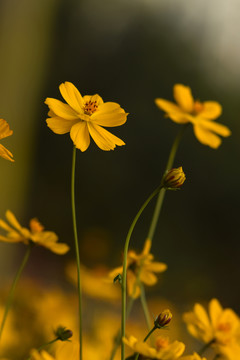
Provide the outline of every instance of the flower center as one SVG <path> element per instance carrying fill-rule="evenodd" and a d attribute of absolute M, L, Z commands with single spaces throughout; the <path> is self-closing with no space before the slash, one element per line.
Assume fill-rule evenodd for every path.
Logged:
<path fill-rule="evenodd" d="M 156 343 L 156 347 L 158 351 L 161 349 L 167 348 L 169 345 L 169 339 L 167 338 L 159 337 L 158 339 L 157 337 Z"/>
<path fill-rule="evenodd" d="M 30 220 L 30 228 L 33 234 L 34 233 L 38 233 L 43 231 L 44 229 L 44 228 L 39 221 L 35 218 L 34 218 Z"/>
<path fill-rule="evenodd" d="M 217 328 L 219 331 L 225 332 L 229 332 L 231 329 L 231 324 L 227 322 L 225 323 L 220 323 Z"/>
<path fill-rule="evenodd" d="M 193 111 L 194 114 L 197 114 L 204 110 L 204 106 L 201 102 L 197 100 L 197 101 L 194 102 Z"/>
<path fill-rule="evenodd" d="M 92 115 L 98 108 L 97 101 L 89 101 L 85 103 L 84 109 L 84 113 L 87 115 Z"/>

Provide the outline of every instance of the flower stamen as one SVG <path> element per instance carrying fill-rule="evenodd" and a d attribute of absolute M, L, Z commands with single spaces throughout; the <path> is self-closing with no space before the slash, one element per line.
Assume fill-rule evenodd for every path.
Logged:
<path fill-rule="evenodd" d="M 89 101 L 85 103 L 84 109 L 84 113 L 87 115 L 92 115 L 98 108 L 97 101 L 93 101 L 89 100 Z"/>

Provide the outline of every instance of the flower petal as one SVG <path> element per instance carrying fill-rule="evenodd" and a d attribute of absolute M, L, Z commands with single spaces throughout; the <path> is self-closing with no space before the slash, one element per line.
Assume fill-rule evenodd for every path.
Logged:
<path fill-rule="evenodd" d="M 216 135 L 202 126 L 200 125 L 194 125 L 193 128 L 195 135 L 200 142 L 205 145 L 207 145 L 215 149 L 219 147 L 222 141 L 220 137 Z"/>
<path fill-rule="evenodd" d="M 143 268 L 140 274 L 140 278 L 141 282 L 145 283 L 145 284 L 150 286 L 156 284 L 157 282 L 157 278 L 155 274 L 149 271 L 146 271 L 144 267 L 144 270 Z"/>
<path fill-rule="evenodd" d="M 0 156 L 7 160 L 12 161 L 10 162 L 14 162 L 13 155 L 12 153 L 1 144 L 0 145 Z"/>
<path fill-rule="evenodd" d="M 82 113 L 84 105 L 82 96 L 81 95 L 77 88 L 70 82 L 64 82 L 66 83 L 62 83 L 59 87 L 61 94 L 65 100 L 71 107 L 73 109 L 78 113 Z"/>
<path fill-rule="evenodd" d="M 145 269 L 149 271 L 156 272 L 163 272 L 167 269 L 167 265 L 165 263 L 157 262 L 150 262 L 150 263 L 145 265 Z"/>
<path fill-rule="evenodd" d="M 82 151 L 83 153 L 89 147 L 90 141 L 89 131 L 88 130 L 87 123 L 83 121 L 80 121 L 71 128 L 70 135 L 72 140 L 76 147 Z"/>
<path fill-rule="evenodd" d="M 198 122 L 199 122 L 199 126 L 200 125 L 206 129 L 215 133 L 222 136 L 227 137 L 231 135 L 231 133 L 230 129 L 226 126 L 222 124 L 216 123 L 216 122 L 203 119 L 197 119 L 195 123 Z"/>
<path fill-rule="evenodd" d="M 87 127 L 88 125 L 89 132 L 95 142 L 100 149 L 107 151 L 112 150 L 117 146 L 115 145 L 121 146 L 126 144 L 120 139 L 109 132 L 105 129 L 100 126 L 97 125 L 90 122 L 87 122 Z"/>
<path fill-rule="evenodd" d="M 20 225 L 15 216 L 10 210 L 7 210 L 5 215 L 7 220 L 8 220 L 8 221 L 13 227 L 19 231 L 23 230 L 22 229 L 21 225 Z"/>
<path fill-rule="evenodd" d="M 188 115 L 188 114 L 182 111 L 180 107 L 173 103 L 169 101 L 159 98 L 154 100 L 156 101 L 155 102 L 158 107 L 162 110 L 165 111 L 170 118 L 177 123 L 183 124 L 189 122 Z"/>
<path fill-rule="evenodd" d="M 111 102 L 107 102 L 100 105 L 98 110 L 91 115 L 91 121 L 95 124 L 102 125 L 100 126 L 112 127 L 119 126 L 125 123 L 127 119 L 127 113 L 116 103 Z"/>
<path fill-rule="evenodd" d="M 58 116 L 67 120 L 76 120 L 78 117 L 78 115 L 69 105 L 62 102 L 56 99 L 52 98 L 47 98 L 45 101 L 45 102 L 49 107 L 51 111 L 52 111 Z"/>
<path fill-rule="evenodd" d="M 4 119 L 0 119 L 0 139 L 7 137 L 11 135 L 12 135 L 13 131 L 11 130 L 10 129 L 8 123 Z"/>
<path fill-rule="evenodd" d="M 213 325 L 213 326 L 215 330 L 218 324 L 219 320 L 219 319 L 223 311 L 223 309 L 218 300 L 216 299 L 212 299 L 209 304 L 209 314 L 211 322 Z"/>
<path fill-rule="evenodd" d="M 193 111 L 194 103 L 194 99 L 193 99 L 190 87 L 182 85 L 183 84 L 175 84 L 173 90 L 173 94 L 174 98 L 178 104 L 181 108 L 183 110 L 189 113 L 190 113 Z"/>
<path fill-rule="evenodd" d="M 67 120 L 56 116 L 51 118 L 46 119 L 47 124 L 48 126 L 54 133 L 59 134 L 64 134 L 70 132 L 72 126 L 79 122 L 79 119 L 75 120 Z"/>
<path fill-rule="evenodd" d="M 84 106 L 87 102 L 91 101 L 89 102 L 93 102 L 96 101 L 97 106 L 99 106 L 103 104 L 104 103 L 102 97 L 100 95 L 96 94 L 94 95 L 85 95 L 83 98 Z"/>
<path fill-rule="evenodd" d="M 202 103 L 203 107 L 203 109 L 199 114 L 204 118 L 213 120 L 220 116 L 222 112 L 222 108 L 220 104 L 218 102 L 212 101 L 207 101 Z"/>

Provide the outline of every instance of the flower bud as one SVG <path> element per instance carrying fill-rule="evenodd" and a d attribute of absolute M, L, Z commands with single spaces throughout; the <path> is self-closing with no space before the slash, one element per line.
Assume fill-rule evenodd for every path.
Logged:
<path fill-rule="evenodd" d="M 165 310 L 161 312 L 155 320 L 154 323 L 155 327 L 160 328 L 164 327 L 164 326 L 168 325 L 172 318 L 172 314 L 169 309 L 165 309 Z"/>
<path fill-rule="evenodd" d="M 180 168 L 174 168 L 170 170 L 169 170 L 164 174 L 162 182 L 163 187 L 167 189 L 177 189 L 181 187 L 186 179 L 186 177 L 183 171 L 182 167 L 178 167 Z"/>
<path fill-rule="evenodd" d="M 73 335 L 72 331 L 62 326 L 59 326 L 54 333 L 55 333 L 55 334 L 58 339 L 58 340 L 65 341 L 72 337 Z"/>

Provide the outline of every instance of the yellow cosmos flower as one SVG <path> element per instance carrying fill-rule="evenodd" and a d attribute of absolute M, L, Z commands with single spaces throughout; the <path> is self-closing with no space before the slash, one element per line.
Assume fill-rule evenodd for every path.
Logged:
<path fill-rule="evenodd" d="M 13 131 L 11 130 L 10 129 L 8 124 L 4 119 L 0 119 L 0 139 L 6 138 L 7 137 L 11 135 L 12 135 Z M 14 162 L 14 161 L 12 153 L 1 144 L 0 145 L 0 156 L 12 162 Z"/>
<path fill-rule="evenodd" d="M 219 344 L 224 346 L 229 344 L 236 339 L 239 333 L 240 325 L 240 320 L 236 313 L 230 308 L 224 309 L 222 307 L 217 299 L 212 299 L 209 304 L 209 316 L 203 306 L 197 303 L 194 307 L 193 312 L 188 312 L 183 315 L 183 318 L 187 325 L 188 330 L 192 336 L 206 343 L 213 341 L 213 345 Z"/>
<path fill-rule="evenodd" d="M 99 148 L 106 151 L 115 149 L 116 145 L 121 146 L 126 144 L 122 140 L 112 134 L 102 127 L 114 127 L 119 126 L 125 123 L 128 115 L 120 106 L 119 104 L 112 102 L 103 102 L 102 98 L 96 94 L 92 96 L 88 95 L 82 97 L 80 93 L 74 85 L 68 81 L 59 86 L 60 91 L 67 104 L 52 98 L 48 98 L 44 101 L 49 107 L 50 110 L 48 114 L 51 117 L 46 120 L 50 129 L 57 134 L 64 134 L 70 132 L 70 136 L 75 146 L 83 152 L 89 147 L 91 136 Z"/>
<path fill-rule="evenodd" d="M 35 349 L 31 351 L 31 359 L 34 360 L 78 360 L 79 358 L 79 347 L 78 343 L 74 342 L 70 342 L 66 341 L 66 342 L 56 344 L 57 347 L 55 356 L 54 357 L 44 350 L 43 349 L 40 353 Z"/>
<path fill-rule="evenodd" d="M 218 102 L 212 101 L 201 102 L 197 100 L 194 100 L 190 88 L 181 84 L 175 84 L 173 90 L 173 95 L 177 104 L 160 98 L 155 99 L 155 103 L 161 110 L 165 111 L 167 116 L 177 123 L 181 124 L 192 123 L 195 135 L 200 142 L 213 148 L 218 148 L 221 143 L 221 139 L 218 135 L 226 137 L 231 135 L 231 131 L 224 125 L 216 123 L 213 121 L 221 115 L 222 111 L 222 107 Z"/>
<path fill-rule="evenodd" d="M 196 352 L 194 353 L 193 354 L 193 355 L 184 356 L 179 359 L 180 360 L 208 360 L 204 357 L 199 356 Z"/>
<path fill-rule="evenodd" d="M 150 286 L 154 285 L 157 281 L 157 276 L 153 273 L 159 273 L 163 272 L 167 269 L 167 265 L 165 263 L 157 262 L 153 262 L 154 256 L 150 252 L 152 242 L 149 238 L 145 242 L 144 248 L 141 254 L 137 254 L 133 251 L 128 251 L 127 262 L 127 287 L 128 293 L 131 297 L 136 298 L 140 296 L 141 290 L 140 286 L 138 282 L 138 276 L 140 282 Z M 116 268 L 109 273 L 109 277 L 112 281 L 118 274 L 122 274 L 123 269 L 121 265 L 121 267 Z"/>
<path fill-rule="evenodd" d="M 25 228 L 21 226 L 12 212 L 8 210 L 5 215 L 7 220 L 8 220 L 9 224 L 4 221 L 5 220 L 0 219 L 0 228 L 4 229 L 8 234 L 5 236 L 0 235 L 0 240 L 5 242 L 14 243 L 22 242 L 27 245 L 31 242 L 44 247 L 59 255 L 65 254 L 69 249 L 68 245 L 64 243 L 58 243 L 58 236 L 53 232 L 48 231 L 44 231 L 44 227 L 40 224 L 36 218 L 30 220 L 29 225 L 30 229 Z"/>
<path fill-rule="evenodd" d="M 179 358 L 185 350 L 185 346 L 182 342 L 176 341 L 170 343 L 168 338 L 160 337 L 156 338 L 156 348 L 151 347 L 145 342 L 137 340 L 133 335 L 128 338 L 123 338 L 123 342 L 127 345 L 136 353 L 138 353 L 144 356 L 148 359 L 174 360 Z"/>

